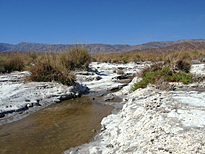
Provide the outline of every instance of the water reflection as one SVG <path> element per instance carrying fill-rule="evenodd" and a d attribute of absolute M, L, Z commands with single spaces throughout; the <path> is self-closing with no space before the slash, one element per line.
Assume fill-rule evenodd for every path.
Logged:
<path fill-rule="evenodd" d="M 29 153 L 27 154 L 36 153 L 50 154 L 53 153 L 60 153 L 72 147 L 80 145 L 90 141 L 98 133 L 92 130 L 100 130 L 100 123 L 103 117 L 104 117 L 111 113 L 112 107 L 103 105 L 92 101 L 87 95 L 83 97 L 74 99 L 55 104 L 36 113 L 22 120 L 1 126 L 0 127 L 0 153 L 4 154 L 17 153 Z"/>

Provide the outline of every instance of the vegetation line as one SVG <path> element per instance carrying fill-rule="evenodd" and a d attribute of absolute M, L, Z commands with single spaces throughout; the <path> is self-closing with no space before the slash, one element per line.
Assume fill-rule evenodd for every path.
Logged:
<path fill-rule="evenodd" d="M 84 70 L 88 69 L 88 66 L 91 61 L 91 57 L 88 51 L 82 46 L 80 47 L 72 47 L 74 48 L 68 51 L 55 53 L 39 53 L 35 52 L 21 53 L 20 52 L 14 53 L 9 54 L 11 55 L 4 56 L 0 56 L 0 72 L 3 73 L 8 73 L 14 71 L 20 71 L 27 70 L 31 72 L 31 74 L 27 80 L 31 81 L 44 82 L 56 81 L 66 85 L 73 85 L 75 82 L 75 75 L 71 72 L 77 69 Z"/>
<path fill-rule="evenodd" d="M 191 82 L 192 75 L 189 72 L 191 64 L 195 61 L 205 61 L 205 50 L 197 51 L 188 51 L 169 53 L 163 53 L 159 54 L 155 53 L 125 53 L 121 54 L 117 53 L 113 54 L 100 54 L 91 56 L 84 46 L 74 47 L 70 50 L 62 52 L 53 53 L 25 52 L 7 52 L 6 55 L 0 52 L 0 73 L 8 73 L 14 71 L 20 71 L 27 70 L 31 72 L 31 76 L 27 79 L 30 81 L 47 82 L 54 81 L 62 83 L 68 85 L 73 85 L 75 82 L 75 76 L 72 72 L 75 70 L 87 70 L 90 62 L 93 61 L 100 62 L 121 63 L 125 64 L 131 62 L 150 61 L 156 64 L 142 71 L 143 72 L 137 76 L 144 78 L 141 82 L 135 84 L 135 85 L 132 89 L 133 91 L 138 88 L 142 88 L 146 87 L 150 83 L 157 83 L 158 80 L 161 79 L 168 82 L 170 81 L 175 82 L 182 82 L 186 84 Z M 122 74 L 125 72 L 119 70 L 115 73 Z"/>

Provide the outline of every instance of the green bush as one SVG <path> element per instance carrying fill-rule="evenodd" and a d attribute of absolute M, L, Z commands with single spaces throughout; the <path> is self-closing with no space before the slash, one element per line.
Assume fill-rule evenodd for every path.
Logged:
<path fill-rule="evenodd" d="M 198 51 L 193 51 L 192 54 L 198 54 Z"/>
<path fill-rule="evenodd" d="M 180 72 L 182 73 L 172 73 L 172 72 L 169 67 L 165 67 L 161 70 L 158 70 L 154 71 L 146 72 L 144 76 L 143 75 L 143 80 L 139 82 L 134 84 L 134 86 L 130 89 L 133 91 L 134 91 L 139 88 L 146 88 L 149 83 L 151 84 L 155 84 L 161 77 L 162 79 L 163 77 L 164 81 L 171 82 L 184 82 L 182 83 L 187 84 L 191 82 L 192 76 L 190 73 Z"/>
<path fill-rule="evenodd" d="M 122 63 L 126 63 L 125 64 L 129 62 L 130 55 L 122 55 L 120 56 L 122 61 L 124 62 Z"/>

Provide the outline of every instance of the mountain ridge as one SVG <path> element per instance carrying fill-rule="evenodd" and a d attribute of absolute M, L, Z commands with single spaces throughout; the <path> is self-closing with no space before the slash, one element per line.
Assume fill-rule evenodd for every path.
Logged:
<path fill-rule="evenodd" d="M 113 44 L 115 45 L 98 43 L 94 44 L 87 44 L 83 46 L 85 46 L 87 50 L 89 50 L 91 54 L 95 54 L 104 53 L 104 54 L 109 53 L 115 53 L 126 52 L 136 50 L 140 50 L 156 48 L 160 48 L 176 44 L 187 42 L 205 42 L 205 39 L 180 39 L 182 40 L 174 41 L 157 41 L 140 44 L 136 45 L 120 44 Z M 74 46 L 78 46 L 81 44 L 53 44 L 35 43 L 25 42 L 21 42 L 15 45 L 7 43 L 0 43 L 0 52 L 11 51 L 19 51 L 26 52 L 30 51 L 43 52 L 56 52 L 61 51 L 68 50 L 74 47 Z"/>
<path fill-rule="evenodd" d="M 135 53 L 139 52 L 148 53 L 166 53 L 164 52 L 169 53 L 175 52 L 186 51 L 194 51 L 205 50 L 205 42 L 181 42 L 183 43 L 179 43 L 166 46 L 158 48 L 148 48 L 140 50 L 138 49 L 133 50 L 126 52 L 129 53 Z"/>

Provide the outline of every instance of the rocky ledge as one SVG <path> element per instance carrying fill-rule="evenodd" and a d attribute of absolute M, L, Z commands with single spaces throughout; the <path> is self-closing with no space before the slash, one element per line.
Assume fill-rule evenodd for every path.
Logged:
<path fill-rule="evenodd" d="M 77 80 L 76 84 L 73 86 L 66 86 L 56 82 L 25 82 L 24 78 L 29 76 L 30 72 L 26 71 L 22 72 L 15 72 L 8 74 L 4 75 L 0 75 L 0 125 L 1 125 L 21 119 L 33 113 L 54 103 L 60 102 L 60 101 L 81 96 L 83 94 L 87 93 L 91 91 L 104 91 L 121 88 L 128 83 L 121 83 L 118 81 L 126 80 L 129 76 L 133 76 L 135 73 L 139 72 L 144 68 L 150 66 L 151 62 L 141 62 L 139 63 L 130 63 L 125 65 L 121 65 L 105 63 L 90 63 L 90 71 L 84 71 L 76 72 Z M 113 71 L 116 70 L 123 70 L 124 74 L 119 75 Z"/>
<path fill-rule="evenodd" d="M 169 83 L 172 88 L 168 91 L 163 90 L 154 85 L 150 85 L 144 89 L 139 89 L 134 92 L 130 92 L 130 88 L 136 82 L 142 79 L 134 78 L 131 83 L 127 85 L 127 81 L 129 77 L 140 72 L 144 68 L 150 66 L 151 62 L 143 62 L 139 63 L 130 63 L 125 65 L 121 65 L 105 63 L 90 63 L 90 71 L 82 72 L 76 72 L 77 76 L 77 84 L 69 87 L 55 82 L 25 82 L 21 79 L 29 75 L 29 72 L 16 72 L 9 74 L 0 76 L 0 125 L 20 119 L 49 105 L 58 102 L 62 100 L 80 96 L 81 94 L 90 91 L 95 91 L 112 90 L 118 88 L 122 88 L 121 90 L 104 98 L 109 100 L 116 96 L 123 98 L 122 105 L 122 109 L 104 118 L 101 123 L 102 127 L 101 132 L 95 137 L 94 141 L 78 147 L 72 148 L 64 152 L 71 154 L 94 154 L 137 153 L 205 153 L 205 83 L 203 75 L 205 74 L 205 64 L 194 64 L 191 68 L 191 73 L 198 75 L 195 80 L 200 82 L 193 83 L 188 85 L 184 85 L 180 83 Z M 116 74 L 117 70 L 123 71 L 123 74 Z"/>
<path fill-rule="evenodd" d="M 138 63 L 133 62 L 125 64 L 119 64 L 103 63 L 93 62 L 88 66 L 90 67 L 89 71 L 79 72 L 75 73 L 77 74 L 77 81 L 82 84 L 84 84 L 92 91 L 96 91 L 111 90 L 120 89 L 128 84 L 129 77 L 133 77 L 143 69 L 153 64 L 150 62 L 136 62 Z M 120 70 L 122 73 L 123 74 L 118 74 L 116 73 Z"/>
<path fill-rule="evenodd" d="M 77 97 L 89 91 L 87 87 L 86 87 L 81 84 L 77 83 L 73 86 L 67 86 L 54 82 L 24 82 L 24 78 L 30 75 L 30 73 L 26 71 L 24 72 L 15 72 L 5 75 L 1 75 L 0 78 L 0 125 L 1 125 L 21 119 L 33 113 L 54 103 L 60 102 L 62 100 L 73 98 Z"/>
<path fill-rule="evenodd" d="M 156 153 L 160 154 L 177 153 L 177 154 L 184 153 L 205 153 L 205 81 L 194 83 L 189 85 L 175 84 L 176 90 L 174 91 L 165 91 L 158 89 L 155 85 L 150 85 L 144 89 L 139 89 L 131 93 L 129 91 L 130 87 L 139 79 L 135 78 L 131 83 L 120 91 L 115 93 L 115 95 L 119 95 L 124 98 L 123 101 L 124 104 L 122 110 L 116 114 L 112 114 L 104 118 L 101 123 L 102 127 L 101 132 L 95 137 L 94 141 L 84 145 L 70 149 L 64 152 L 66 154 L 121 154 L 127 153 L 132 154 Z M 197 74 L 205 74 L 205 64 L 193 65 L 190 72 Z"/>

